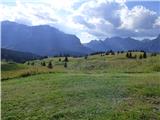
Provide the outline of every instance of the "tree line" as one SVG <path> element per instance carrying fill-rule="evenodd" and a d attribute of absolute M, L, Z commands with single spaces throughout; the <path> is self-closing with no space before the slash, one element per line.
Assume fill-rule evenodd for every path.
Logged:
<path fill-rule="evenodd" d="M 134 50 L 128 50 L 126 54 L 126 57 L 129 58 L 135 59 L 140 58 L 138 59 L 143 59 L 147 58 L 147 54 L 146 52 L 141 50 L 142 51 Z M 96 52 L 89 54 L 92 55 L 96 55 L 100 54 L 101 56 L 108 55 L 122 54 L 126 52 L 124 51 L 116 51 L 116 52 L 112 50 L 109 50 L 105 52 L 101 51 L 103 52 Z M 40 66 L 46 66 L 50 69 L 54 68 L 53 67 L 52 61 L 49 61 L 48 63 L 44 61 L 43 60 L 40 64 L 42 65 Z M 62 60 L 60 57 L 58 61 L 61 62 L 61 61 L 64 62 L 64 67 L 67 68 L 68 64 L 67 64 L 69 61 L 68 56 L 65 56 L 63 60 Z M 32 65 L 32 66 L 36 64 L 33 62 L 27 62 L 28 65 Z M 158 54 L 156 53 L 151 53 L 151 56 L 155 56 Z M 140 52 L 140 54 L 136 55 L 138 54 L 133 54 L 135 55 L 131 54 L 135 52 Z M 90 55 L 86 55 L 85 54 L 84 59 L 88 59 L 88 56 Z"/>
<path fill-rule="evenodd" d="M 54 68 L 53 67 L 52 61 L 49 61 L 47 65 L 47 62 L 43 61 L 39 64 L 41 64 L 41 66 L 46 66 L 50 69 Z M 69 62 L 68 56 L 65 56 L 64 61 L 63 59 L 64 65 L 64 67 L 67 68 L 67 62 Z M 33 62 L 27 62 L 27 65 L 31 65 L 34 66 L 36 64 Z M 60 63 L 62 61 L 60 57 L 59 60 Z"/>
<path fill-rule="evenodd" d="M 132 58 L 136 59 L 137 57 L 137 55 L 132 55 L 132 52 L 127 52 L 126 55 L 127 58 Z M 144 53 L 139 55 L 139 59 L 146 58 L 147 58 L 147 53 L 146 52 L 142 52 Z"/>

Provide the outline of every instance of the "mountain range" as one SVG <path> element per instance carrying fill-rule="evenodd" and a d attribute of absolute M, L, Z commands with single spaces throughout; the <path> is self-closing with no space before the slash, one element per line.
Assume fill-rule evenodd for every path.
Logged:
<path fill-rule="evenodd" d="M 117 37 L 107 38 L 104 40 L 93 40 L 90 42 L 83 45 L 95 51 L 108 51 L 106 50 L 120 51 L 137 50 L 143 50 L 149 52 L 160 52 L 160 34 L 158 37 L 152 40 L 146 39 L 141 41 L 131 38 L 130 37 L 126 38 Z"/>
<path fill-rule="evenodd" d="M 5 48 L 19 51 L 26 52 L 30 52 L 38 55 L 45 56 L 49 56 L 62 54 L 62 55 L 66 54 L 73 55 L 82 55 L 87 54 L 91 52 L 91 50 L 85 47 L 80 43 L 80 39 L 74 35 L 64 33 L 53 27 L 47 26 L 49 25 L 32 26 L 28 26 L 21 24 L 20 24 L 13 22 L 7 21 L 3 21 L 1 24 L 1 35 L 2 39 L 1 44 L 2 42 L 2 48 Z"/>
<path fill-rule="evenodd" d="M 117 51 L 138 50 L 144 50 L 148 52 L 160 52 L 160 35 L 156 38 L 152 40 L 146 39 L 141 41 L 134 39 L 130 37 L 126 38 L 116 37 L 107 38 L 104 40 L 92 40 L 91 42 L 83 44 L 81 43 L 79 38 L 74 35 L 70 34 L 67 34 L 55 28 L 48 25 L 30 26 L 29 26 L 8 21 L 2 21 L 1 24 L 1 47 L 13 50 L 25 52 L 28 52 L 42 56 L 46 56 L 63 55 L 68 55 L 79 56 L 89 54 L 93 52 L 111 50 Z"/>

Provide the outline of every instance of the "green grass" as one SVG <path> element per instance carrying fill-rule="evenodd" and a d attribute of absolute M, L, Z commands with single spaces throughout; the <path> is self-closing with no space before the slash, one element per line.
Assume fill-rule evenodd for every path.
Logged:
<path fill-rule="evenodd" d="M 156 72 L 160 72 L 160 55 L 159 55 L 155 57 L 149 57 L 146 59 L 129 59 L 125 57 L 126 53 L 123 54 L 103 56 L 97 55 L 91 56 L 90 55 L 86 61 L 84 58 L 85 57 L 79 58 L 74 58 L 70 57 L 68 62 L 67 65 L 68 66 L 66 70 L 64 67 L 63 57 L 61 57 L 62 61 L 59 61 L 59 57 L 57 58 L 49 58 L 42 60 L 40 60 L 30 61 L 30 63 L 34 62 L 34 66 L 30 65 L 27 65 L 28 61 L 24 64 L 20 64 L 14 63 L 10 64 L 5 62 L 1 64 L 2 70 L 1 80 L 6 80 L 12 78 L 22 77 L 27 76 L 38 74 L 47 73 L 56 73 L 54 72 L 63 73 L 67 73 L 65 72 L 74 73 L 145 73 Z M 46 67 L 49 62 L 50 61 L 51 61 L 53 65 L 53 69 L 49 69 Z M 46 65 L 45 67 L 40 65 L 42 61 L 45 61 Z M 135 53 L 132 55 L 137 54 L 141 54 L 139 53 Z"/>
<path fill-rule="evenodd" d="M 54 69 L 49 69 L 49 68 L 38 65 L 31 66 L 31 65 L 29 66 L 25 64 L 12 63 L 12 64 L 7 63 L 3 63 L 2 65 L 1 63 L 1 79 L 3 80 L 7 80 L 13 78 L 25 77 L 37 74 L 48 73 L 53 73 L 57 72 L 57 73 L 59 72 L 64 73 L 65 71 L 66 70 L 62 67 L 64 66 L 55 66 Z"/>
<path fill-rule="evenodd" d="M 121 74 L 123 73 L 112 74 L 108 73 L 104 74 L 66 74 L 59 73 L 55 74 L 45 74 L 11 80 L 6 81 L 2 83 L 2 120 L 13 119 L 23 119 L 27 120 L 29 119 L 36 120 L 40 119 L 43 120 L 72 120 L 70 119 L 79 120 L 88 120 L 90 119 L 101 120 L 112 119 L 125 120 L 127 119 L 134 120 L 142 118 L 151 119 L 160 119 L 160 82 L 160 73 L 148 74 L 145 73 L 140 75 L 138 74 L 130 75 L 132 74 Z"/>
<path fill-rule="evenodd" d="M 63 68 L 64 62 L 58 62 L 58 58 L 50 58 L 42 60 L 36 60 L 34 66 L 23 64 L 14 64 L 2 63 L 2 77 L 4 81 L 2 81 L 2 120 L 156 120 L 160 119 L 160 55 L 141 60 L 137 59 L 127 59 L 124 54 L 114 55 L 102 56 L 99 55 L 89 56 L 87 60 L 83 58 L 69 58 L 68 66 L 67 68 Z M 47 62 L 52 61 L 53 69 L 49 69 L 39 65 L 43 61 Z M 30 74 L 24 75 L 29 72 Z"/>

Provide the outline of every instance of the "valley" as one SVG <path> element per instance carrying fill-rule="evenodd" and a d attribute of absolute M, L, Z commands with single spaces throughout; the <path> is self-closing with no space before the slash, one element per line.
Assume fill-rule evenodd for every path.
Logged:
<path fill-rule="evenodd" d="M 73 119 L 80 120 L 102 120 L 111 119 L 124 120 L 149 119 L 159 119 L 160 117 L 160 80 L 160 55 L 152 56 L 147 52 L 147 58 L 139 59 L 139 57 L 135 59 L 129 58 L 126 57 L 126 53 L 115 53 L 115 55 L 106 55 L 104 54 L 90 55 L 86 57 L 76 57 L 78 58 L 68 57 L 67 67 L 64 67 L 64 57 L 51 57 L 40 60 L 36 60 L 28 61 L 23 64 L 12 62 L 2 62 L 2 108 L 2 119 L 6 120 L 11 119 L 34 119 L 36 120 L 41 119 L 46 120 L 50 119 L 55 120 L 69 120 Z M 141 52 L 132 52 L 132 54 L 139 56 Z M 47 68 L 50 61 L 52 64 L 52 68 Z M 42 66 L 41 62 L 45 62 L 46 66 Z"/>

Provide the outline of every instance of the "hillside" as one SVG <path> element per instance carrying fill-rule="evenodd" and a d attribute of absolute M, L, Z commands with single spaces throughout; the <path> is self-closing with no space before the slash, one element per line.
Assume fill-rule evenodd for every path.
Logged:
<path fill-rule="evenodd" d="M 126 58 L 126 52 L 121 54 L 109 55 L 103 55 L 99 54 L 91 56 L 78 58 L 68 57 L 67 68 L 64 68 L 64 57 L 57 57 L 40 60 L 28 61 L 24 64 L 18 64 L 16 63 L 12 64 L 4 62 L 2 64 L 2 87 L 2 101 L 1 106 L 3 110 L 1 114 L 3 119 L 30 119 L 49 120 L 47 119 L 58 120 L 85 120 L 89 119 L 94 120 L 138 120 L 139 118 L 148 120 L 151 119 L 159 120 L 160 116 L 159 112 L 160 100 L 160 61 L 160 55 L 154 56 L 147 54 L 147 59 L 139 59 L 138 57 L 135 59 Z M 51 60 L 53 67 L 52 70 L 46 67 Z M 138 56 L 143 53 L 137 52 L 131 53 Z M 46 66 L 41 65 L 42 62 L 46 62 Z"/>
<path fill-rule="evenodd" d="M 160 52 L 160 34 L 158 37 L 147 43 L 147 48 L 146 49 L 147 51 L 156 52 Z"/>
<path fill-rule="evenodd" d="M 1 48 L 1 60 L 9 61 L 20 62 L 24 62 L 30 60 L 39 59 L 43 57 L 41 56 L 30 53 L 25 52 L 21 52 L 13 50 L 5 49 L 6 48 Z"/>
<path fill-rule="evenodd" d="M 137 52 L 133 52 L 133 56 L 137 55 L 137 58 L 128 58 L 126 57 L 126 53 L 121 53 L 113 55 L 107 55 L 101 56 L 101 54 L 88 56 L 86 60 L 84 57 L 72 58 L 74 57 L 68 57 L 69 61 L 67 64 L 67 68 L 68 69 L 64 68 L 64 57 L 53 57 L 47 58 L 40 60 L 33 60 L 25 62 L 25 64 L 22 64 L 23 68 L 24 69 L 20 69 L 18 68 L 17 72 L 14 66 L 17 66 L 17 64 L 8 64 L 6 63 L 2 64 L 2 79 L 12 78 L 22 76 L 26 74 L 30 75 L 40 73 L 58 72 L 67 73 L 141 73 L 156 72 L 160 72 L 160 64 L 159 59 L 160 61 L 160 55 L 154 56 L 153 57 L 148 52 L 147 57 L 148 55 L 147 59 L 139 59 L 140 54 L 144 54 L 143 53 Z M 53 66 L 53 69 L 46 68 L 49 62 L 51 62 Z M 45 62 L 46 65 L 44 66 L 41 65 L 42 62 Z M 6 68 L 11 68 L 7 71 Z M 8 74 L 12 74 L 9 77 Z M 34 65 L 31 64 L 34 63 Z"/>
<path fill-rule="evenodd" d="M 78 39 L 75 35 L 67 34 L 66 34 L 53 27 L 51 27 L 47 25 L 32 26 L 28 26 L 21 24 L 20 24 L 13 22 L 7 21 L 3 21 L 1 25 L 1 29 L 2 33 L 1 32 L 2 38 L 2 48 L 5 48 L 19 51 L 26 52 L 30 52 L 39 55 L 44 56 L 63 55 L 65 54 L 74 55 L 78 56 L 87 54 L 91 52 L 92 51 L 88 49 L 81 44 L 79 38 Z"/>

